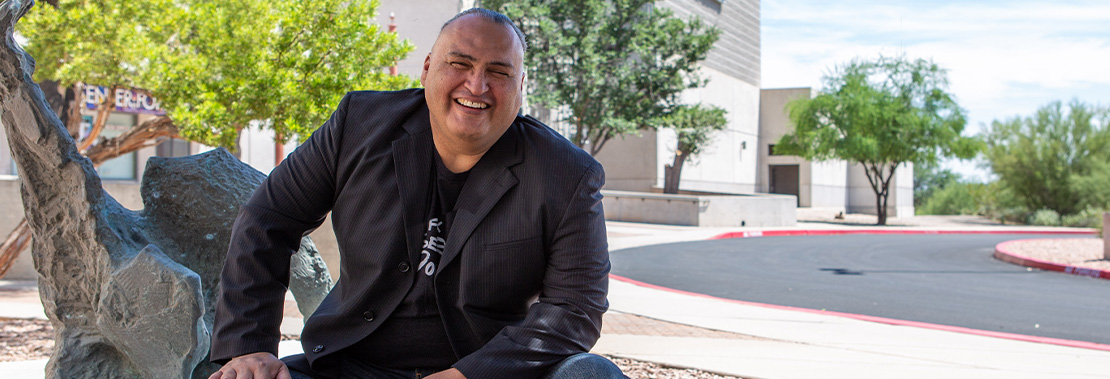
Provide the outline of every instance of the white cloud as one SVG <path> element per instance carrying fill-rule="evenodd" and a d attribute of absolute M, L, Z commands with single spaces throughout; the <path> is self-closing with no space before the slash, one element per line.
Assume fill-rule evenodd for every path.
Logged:
<path fill-rule="evenodd" d="M 949 70 L 950 89 L 969 114 L 968 133 L 977 133 L 983 124 L 1020 115 L 1030 115 L 1040 106 L 1053 101 L 1069 101 L 1074 98 L 1090 103 L 1110 105 L 1110 27 L 1110 2 L 1080 1 L 1052 2 L 976 1 L 893 1 L 883 2 L 856 0 L 830 2 L 814 0 L 764 0 L 762 4 L 762 87 L 767 88 L 794 87 L 821 87 L 821 77 L 836 66 L 855 58 L 871 59 L 881 55 L 896 55 L 904 52 L 910 58 L 929 58 Z"/>

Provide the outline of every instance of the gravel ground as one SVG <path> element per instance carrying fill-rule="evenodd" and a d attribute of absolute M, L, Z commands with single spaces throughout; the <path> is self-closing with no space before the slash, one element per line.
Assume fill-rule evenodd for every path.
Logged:
<path fill-rule="evenodd" d="M 50 352 L 54 345 L 52 328 L 48 321 L 42 320 L 33 320 L 0 318 L 0 362 L 31 360 L 49 358 Z M 732 376 L 724 376 L 694 369 L 667 367 L 654 363 L 621 358 L 607 357 L 614 361 L 628 377 L 635 379 L 728 379 L 739 378 Z M 282 335 L 282 340 L 297 339 L 296 335 Z"/>
<path fill-rule="evenodd" d="M 1067 239 L 1039 239 L 1016 242 L 1008 245 L 1008 251 L 1016 255 L 1071 266 L 1110 271 L 1110 260 L 1104 259 L 1104 240 L 1097 238 L 1071 238 Z"/>
<path fill-rule="evenodd" d="M 7 362 L 48 358 L 50 353 L 54 346 L 52 326 L 46 320 L 35 320 L 0 318 L 0 362 Z"/>

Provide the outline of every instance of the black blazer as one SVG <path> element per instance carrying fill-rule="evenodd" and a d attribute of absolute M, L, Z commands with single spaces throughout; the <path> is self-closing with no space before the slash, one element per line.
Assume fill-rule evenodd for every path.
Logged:
<path fill-rule="evenodd" d="M 215 362 L 252 352 L 267 351 L 276 354 L 283 299 L 288 281 L 289 257 L 298 248 L 301 237 L 320 225 L 330 210 L 341 257 L 339 281 L 305 325 L 301 338 L 310 363 L 355 343 L 373 332 L 398 306 L 414 282 L 420 256 L 434 149 L 424 91 L 414 89 L 396 92 L 350 92 L 329 120 L 277 167 L 241 209 L 228 252 L 215 319 L 211 357 Z M 600 190 L 605 174 L 596 160 L 532 117 L 519 117 L 473 168 L 456 204 L 457 213 L 434 283 L 440 313 L 458 361 L 455 367 L 470 379 L 539 377 L 554 364 L 573 354 L 588 351 L 599 338 L 602 314 L 607 308 L 607 275 L 610 268 Z"/>

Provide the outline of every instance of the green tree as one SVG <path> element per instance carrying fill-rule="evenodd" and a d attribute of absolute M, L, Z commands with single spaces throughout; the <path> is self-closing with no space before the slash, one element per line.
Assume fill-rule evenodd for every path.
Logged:
<path fill-rule="evenodd" d="M 398 40 L 395 34 L 383 32 L 379 25 L 371 23 L 378 1 L 323 0 L 307 1 L 284 0 L 278 1 L 261 0 L 219 1 L 193 0 L 187 8 L 175 8 L 173 28 L 168 28 L 157 49 L 148 54 L 151 58 L 147 87 L 161 98 L 170 116 L 180 125 L 183 137 L 210 145 L 231 147 L 249 121 L 261 120 L 264 127 L 274 131 L 279 144 L 295 136 L 301 140 L 307 138 L 330 114 L 345 92 L 357 89 L 391 90 L 411 87 L 417 84 L 412 78 L 389 75 L 386 69 L 414 49 L 410 43 Z"/>
<path fill-rule="evenodd" d="M 182 137 L 209 145 L 235 149 L 240 131 L 254 121 L 275 132 L 278 144 L 294 136 L 304 139 L 326 119 L 344 92 L 356 89 L 399 89 L 417 84 L 412 78 L 388 76 L 384 70 L 413 49 L 411 44 L 371 23 L 378 1 L 317 0 L 313 1 L 262 1 L 154 0 L 145 2 L 73 0 L 59 0 L 53 4 L 42 3 L 26 16 L 19 31 L 27 40 L 27 51 L 39 61 L 35 80 L 53 80 L 65 86 L 93 84 L 114 88 L 138 88 L 158 98 Z M 112 98 L 108 95 L 94 123 L 93 139 L 106 119 Z"/>
<path fill-rule="evenodd" d="M 978 183 L 957 182 L 955 181 L 934 189 L 929 197 L 925 199 L 920 206 L 915 205 L 918 214 L 929 215 L 968 215 L 979 214 L 985 211 L 982 207 L 986 185 Z"/>
<path fill-rule="evenodd" d="M 145 54 L 157 45 L 149 36 L 151 31 L 144 26 L 157 23 L 173 5 L 167 0 L 154 0 L 147 2 L 58 0 L 40 3 L 24 17 L 19 26 L 19 33 L 28 40 L 25 49 L 36 61 L 35 80 L 70 87 L 70 92 L 76 94 L 62 118 L 73 137 L 77 137 L 80 117 L 76 110 L 84 103 L 81 86 L 84 82 L 108 87 L 108 93 L 98 105 L 90 134 L 84 141 L 78 141 L 78 150 L 85 151 L 98 136 L 106 122 L 108 114 L 113 110 L 114 94 L 118 88 L 142 87 L 136 82 L 141 74 L 139 64 L 146 59 Z"/>
<path fill-rule="evenodd" d="M 705 82 L 697 72 L 697 62 L 704 60 L 721 31 L 694 19 L 685 21 L 677 17 L 668 9 L 654 5 L 654 0 L 497 0 L 483 2 L 483 6 L 500 11 L 514 20 L 526 35 L 529 45 L 525 60 L 529 82 L 529 100 L 564 115 L 561 120 L 574 126 L 574 133 L 569 139 L 595 156 L 611 138 L 651 127 L 650 121 L 666 114 L 679 104 L 678 94 L 687 89 L 703 86 Z"/>
<path fill-rule="evenodd" d="M 1016 117 L 1003 121 L 994 121 L 981 137 L 986 145 L 985 156 L 1001 184 L 1012 191 L 1026 210 L 1049 209 L 1061 215 L 1071 215 L 1089 207 L 1105 209 L 1110 203 L 1110 139 L 1110 110 L 1088 105 L 1075 99 L 1066 107 L 1060 102 L 1053 102 L 1038 109 L 1034 115 L 1027 117 Z"/>
<path fill-rule="evenodd" d="M 789 115 L 795 127 L 793 132 L 783 136 L 776 146 L 776 152 L 800 156 L 812 160 L 840 159 L 861 164 L 876 195 L 878 225 L 886 225 L 890 182 L 899 166 L 905 163 L 934 163 L 942 156 L 972 158 L 978 150 L 977 140 L 960 136 L 966 123 L 961 109 L 947 90 L 947 73 L 936 64 L 922 59 L 909 60 L 904 57 L 891 58 L 881 57 L 875 61 L 853 61 L 826 77 L 823 92 L 813 99 L 803 98 L 787 104 Z"/>
<path fill-rule="evenodd" d="M 937 163 L 925 162 L 914 167 L 914 205 L 919 214 L 921 210 L 920 207 L 930 199 L 937 191 L 942 190 L 949 185 L 960 182 L 961 178 L 959 174 L 953 172 L 949 169 L 941 169 Z M 937 214 L 935 213 L 920 213 L 922 214 Z"/>
<path fill-rule="evenodd" d="M 673 163 L 665 166 L 664 185 L 664 193 L 671 194 L 678 193 L 682 169 L 685 161 L 700 154 L 709 142 L 714 132 L 724 129 L 728 125 L 725 117 L 726 111 L 716 106 L 688 105 L 681 105 L 676 107 L 668 114 L 659 119 L 655 124 L 659 126 L 675 130 L 677 137 L 677 141 Z"/>

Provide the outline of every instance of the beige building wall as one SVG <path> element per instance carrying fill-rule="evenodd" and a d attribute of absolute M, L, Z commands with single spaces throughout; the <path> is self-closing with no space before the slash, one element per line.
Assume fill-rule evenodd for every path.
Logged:
<path fill-rule="evenodd" d="M 688 159 L 683 167 L 680 185 L 681 190 L 727 193 L 752 193 L 757 191 L 757 173 L 759 130 L 758 119 L 760 99 L 760 90 L 757 86 L 703 65 L 700 72 L 710 80 L 706 87 L 684 93 L 683 101 L 688 104 L 714 105 L 726 109 L 727 128 L 716 133 L 711 142 L 700 155 Z M 672 164 L 677 143 L 676 135 L 672 129 L 660 130 L 657 142 L 657 152 L 660 162 L 656 166 L 656 186 L 662 188 L 664 179 L 664 165 Z"/>
<path fill-rule="evenodd" d="M 661 178 L 657 168 L 663 164 L 666 158 L 657 152 L 658 133 L 651 130 L 645 130 L 636 135 L 628 135 L 616 137 L 605 144 L 603 148 L 595 157 L 604 167 L 606 176 L 605 189 L 609 190 L 643 192 L 653 192 L 655 188 L 660 188 Z"/>
<path fill-rule="evenodd" d="M 913 198 L 913 163 L 907 163 L 899 166 L 896 170 L 894 176 L 891 180 L 891 187 L 887 207 L 888 217 L 913 217 L 914 213 Z M 866 175 L 864 167 L 859 164 L 852 164 L 849 170 L 848 182 L 849 200 L 848 212 L 855 213 L 876 214 L 877 202 L 875 193 Z"/>
<path fill-rule="evenodd" d="M 390 23 L 390 14 L 394 14 L 394 22 L 398 27 L 397 32 L 399 36 L 412 42 L 416 47 L 405 59 L 398 63 L 398 68 L 400 73 L 419 79 L 425 58 L 431 50 L 442 24 L 461 11 L 475 6 L 476 1 L 446 0 L 423 0 L 419 1 L 403 0 L 380 0 L 380 5 L 375 19 L 385 31 Z"/>
<path fill-rule="evenodd" d="M 804 206 L 814 208 L 825 208 L 837 211 L 845 211 L 848 203 L 847 181 L 849 163 L 839 160 L 821 162 L 814 162 L 807 164 L 810 168 L 810 183 L 807 189 L 809 202 Z"/>
<path fill-rule="evenodd" d="M 786 109 L 788 103 L 796 99 L 817 95 L 811 88 L 786 88 L 782 89 L 765 89 L 761 91 L 760 110 L 760 139 L 759 154 L 762 162 L 758 165 L 759 192 L 770 191 L 770 167 L 776 165 L 799 165 L 799 206 L 857 213 L 876 214 L 875 196 L 863 169 L 859 164 L 838 160 L 810 162 L 796 156 L 770 155 L 771 150 L 781 137 L 794 130 Z M 899 167 L 892 182 L 894 187 L 888 200 L 888 216 L 893 217 L 909 217 L 913 215 L 913 164 L 906 164 Z"/>
<path fill-rule="evenodd" d="M 680 189 L 690 191 L 729 193 L 752 193 L 757 191 L 760 93 L 759 84 L 759 2 L 755 0 L 718 1 L 714 0 L 668 0 L 659 2 L 658 6 L 669 8 L 679 17 L 688 18 L 696 17 L 722 30 L 720 38 L 700 67 L 701 73 L 709 81 L 706 87 L 688 91 L 681 96 L 684 103 L 715 105 L 727 110 L 728 125 L 725 130 L 718 132 L 702 154 L 686 161 L 683 167 Z M 674 130 L 663 129 L 656 131 L 643 131 L 638 135 L 630 135 L 608 142 L 596 157 L 606 168 L 608 190 L 651 192 L 661 191 L 665 175 L 665 166 L 673 163 L 676 140 Z"/>

